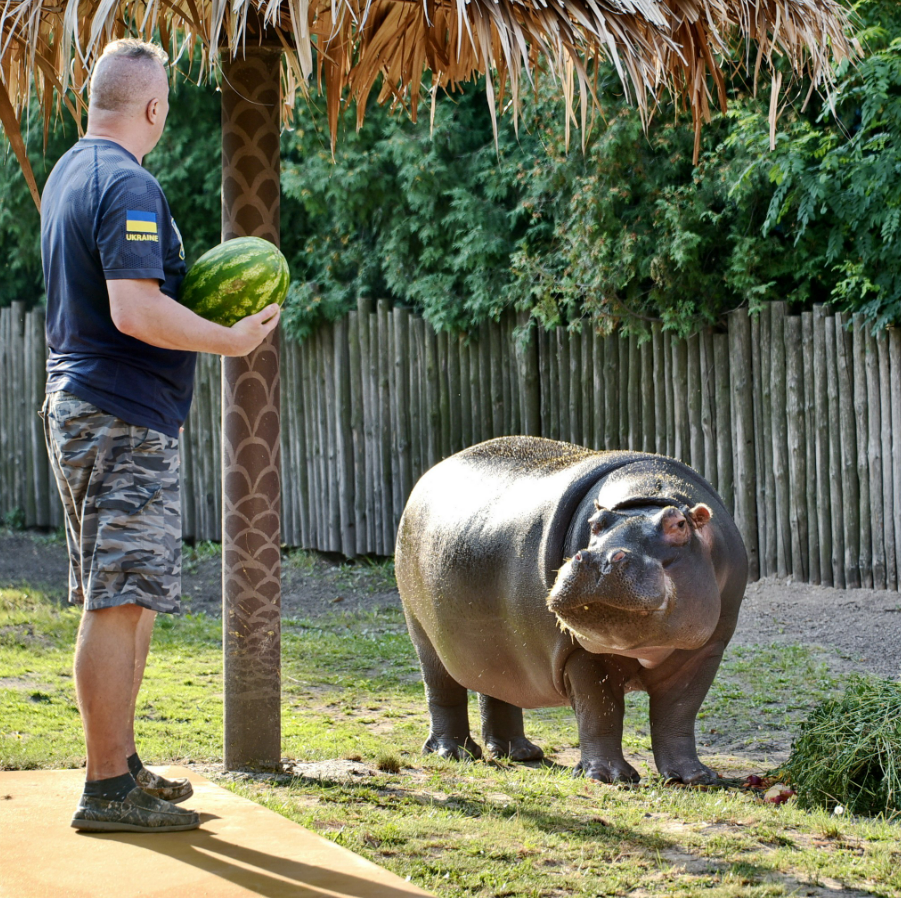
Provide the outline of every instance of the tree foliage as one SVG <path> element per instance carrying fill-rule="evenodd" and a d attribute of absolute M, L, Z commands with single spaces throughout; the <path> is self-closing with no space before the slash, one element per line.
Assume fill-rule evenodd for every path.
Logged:
<path fill-rule="evenodd" d="M 373 105 L 359 133 L 349 109 L 333 155 L 321 101 L 301 100 L 296 111 L 296 129 L 282 135 L 282 245 L 294 277 L 284 323 L 300 339 L 320 320 L 344 315 L 361 297 L 386 298 L 419 310 L 439 329 L 466 329 L 511 307 L 529 310 L 537 324 L 640 329 L 651 319 L 683 334 L 718 321 L 731 309 L 778 299 L 796 303 L 831 302 L 881 323 L 901 320 L 901 258 L 896 250 L 901 214 L 901 14 L 889 0 L 864 0 L 856 5 L 861 39 L 871 51 L 857 66 L 840 69 L 834 103 L 815 95 L 805 104 L 807 84 L 796 84 L 786 97 L 774 150 L 769 149 L 768 96 L 756 98 L 738 73 L 728 85 L 730 106 L 704 127 L 699 165 L 693 166 L 691 116 L 662 105 L 645 131 L 611 70 L 597 71 L 597 89 L 604 114 L 595 114 L 585 138 L 574 128 L 569 143 L 558 83 L 544 77 L 525 98 L 518 134 L 509 115 L 500 115 L 495 139 L 483 84 L 432 100 L 425 86 L 417 124 L 400 111 Z M 161 180 L 186 243 L 189 262 L 219 239 L 219 96 L 214 87 L 179 83 L 163 140 L 146 165 Z M 31 302 L 42 294 L 37 217 L 13 157 L 0 166 L 0 247 L 3 251 L 0 305 L 19 297 Z M 40 154 L 40 122 L 32 122 L 31 150 L 40 182 L 75 135 L 71 124 L 52 132 L 45 163 Z"/>

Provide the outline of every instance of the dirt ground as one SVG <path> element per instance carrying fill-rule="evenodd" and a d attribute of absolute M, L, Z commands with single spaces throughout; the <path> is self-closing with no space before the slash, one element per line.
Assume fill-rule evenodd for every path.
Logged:
<path fill-rule="evenodd" d="M 901 593 L 893 591 L 845 590 L 769 579 L 749 584 L 733 645 L 780 643 L 804 644 L 820 648 L 833 673 L 864 671 L 891 678 L 901 676 Z M 338 610 L 351 611 L 400 606 L 398 594 L 363 564 L 343 565 L 340 558 L 310 554 L 300 563 L 287 557 L 283 566 L 283 613 L 285 617 L 315 617 Z M 67 579 L 67 554 L 61 541 L 31 533 L 0 532 L 0 586 L 25 582 L 63 595 Z M 221 614 L 221 561 L 218 556 L 197 558 L 187 555 L 183 577 L 184 610 Z"/>

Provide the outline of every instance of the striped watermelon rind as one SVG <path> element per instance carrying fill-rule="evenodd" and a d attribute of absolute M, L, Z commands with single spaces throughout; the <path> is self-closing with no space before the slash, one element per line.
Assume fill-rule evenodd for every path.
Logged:
<path fill-rule="evenodd" d="M 179 301 L 205 319 L 229 327 L 245 317 L 254 314 L 274 302 L 283 305 L 290 281 L 287 260 L 273 243 L 258 237 L 241 237 L 227 240 L 202 255 L 184 277 L 179 294 Z"/>

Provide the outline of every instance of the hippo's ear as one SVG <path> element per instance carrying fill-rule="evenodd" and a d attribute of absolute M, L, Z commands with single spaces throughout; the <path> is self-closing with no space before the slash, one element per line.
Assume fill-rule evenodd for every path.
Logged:
<path fill-rule="evenodd" d="M 708 524 L 712 517 L 712 510 L 706 504 L 700 503 L 689 510 L 688 516 L 694 525 L 695 529 L 700 530 Z"/>

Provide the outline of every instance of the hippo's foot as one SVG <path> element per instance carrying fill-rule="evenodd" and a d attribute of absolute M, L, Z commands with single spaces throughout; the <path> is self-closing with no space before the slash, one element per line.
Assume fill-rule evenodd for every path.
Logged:
<path fill-rule="evenodd" d="M 637 783 L 641 780 L 639 773 L 627 762 L 623 759 L 592 759 L 588 760 L 582 760 L 574 767 L 573 776 L 583 776 L 591 780 L 604 783 Z"/>
<path fill-rule="evenodd" d="M 719 779 L 717 772 L 703 764 L 697 759 L 687 760 L 675 761 L 659 765 L 658 770 L 661 776 L 668 782 L 676 782 L 691 786 L 706 785 L 715 785 Z"/>
<path fill-rule="evenodd" d="M 444 736 L 438 736 L 431 734 L 423 747 L 423 754 L 437 754 L 441 757 L 456 760 L 478 760 L 482 758 L 482 748 L 468 735 L 462 743 L 455 738 Z"/>
<path fill-rule="evenodd" d="M 543 750 L 523 736 L 510 740 L 505 740 L 498 738 L 490 738 L 486 743 L 486 749 L 491 756 L 498 758 L 504 758 L 514 762 L 538 761 L 544 758 Z"/>

